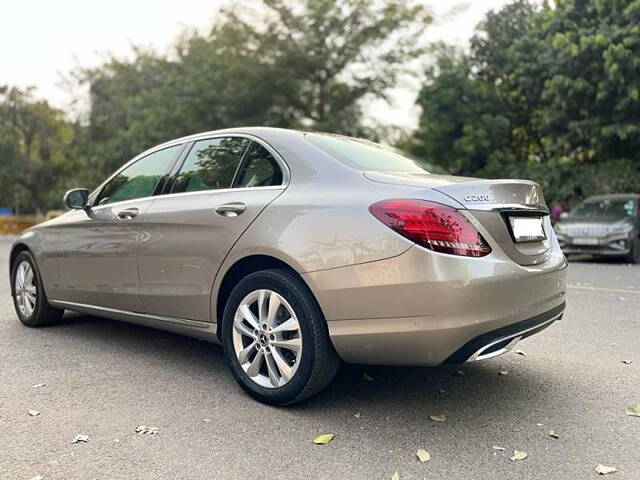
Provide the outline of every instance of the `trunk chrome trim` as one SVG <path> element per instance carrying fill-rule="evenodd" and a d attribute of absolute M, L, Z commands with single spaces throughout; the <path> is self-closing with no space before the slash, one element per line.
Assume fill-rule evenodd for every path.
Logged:
<path fill-rule="evenodd" d="M 127 316 L 140 319 L 159 321 L 187 327 L 204 328 L 208 328 L 212 326 L 212 323 L 203 321 L 173 317 L 167 317 L 155 315 L 116 309 L 80 303 L 54 300 L 50 300 L 49 302 L 52 306 L 65 308 L 71 310 L 75 310 L 76 308 L 95 311 L 98 316 L 101 312 Z"/>

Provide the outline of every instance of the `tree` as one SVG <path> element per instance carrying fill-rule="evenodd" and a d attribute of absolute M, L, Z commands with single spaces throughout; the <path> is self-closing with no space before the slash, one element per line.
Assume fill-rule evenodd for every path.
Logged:
<path fill-rule="evenodd" d="M 111 171 L 135 154 L 159 142 L 195 132 L 242 125 L 262 125 L 322 130 L 371 136 L 375 133 L 363 123 L 362 102 L 374 98 L 385 98 L 389 88 L 394 86 L 405 63 L 423 53 L 422 33 L 432 19 L 425 7 L 400 0 L 349 0 L 338 2 L 331 0 L 263 0 L 257 9 L 249 10 L 236 5 L 223 10 L 208 33 L 185 33 L 177 42 L 172 53 L 164 55 L 136 49 L 131 60 L 111 58 L 99 67 L 78 72 L 77 78 L 89 86 L 90 109 L 84 141 L 86 158 L 102 173 Z"/>
<path fill-rule="evenodd" d="M 530 177 L 544 185 L 548 199 L 573 201 L 586 195 L 623 190 L 640 191 L 640 89 L 635 81 L 640 75 L 640 0 L 559 0 L 553 4 L 516 0 L 497 12 L 490 12 L 479 26 L 468 53 L 454 57 L 445 55 L 428 74 L 418 102 L 423 109 L 419 127 L 410 141 L 413 150 L 432 154 L 459 173 L 473 176 Z"/>
<path fill-rule="evenodd" d="M 45 101 L 33 99 L 33 89 L 23 89 L 0 87 L 0 152 L 2 159 L 0 165 L 1 177 L 15 186 L 16 193 L 30 200 L 38 213 L 43 213 L 56 202 L 53 198 L 59 195 L 58 189 L 65 174 L 72 169 L 65 152 L 72 138 L 72 129 L 65 120 L 62 111 L 53 108 Z"/>

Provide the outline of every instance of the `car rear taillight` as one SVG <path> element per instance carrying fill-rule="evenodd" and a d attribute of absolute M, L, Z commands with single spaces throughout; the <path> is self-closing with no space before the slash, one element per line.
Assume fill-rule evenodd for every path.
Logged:
<path fill-rule="evenodd" d="M 437 252 L 463 256 L 480 257 L 490 254 L 492 250 L 483 237 L 464 215 L 452 207 L 428 201 L 415 199 L 394 199 L 379 202 L 371 205 L 369 209 L 372 214 L 383 223 L 404 237 L 424 247 Z"/>

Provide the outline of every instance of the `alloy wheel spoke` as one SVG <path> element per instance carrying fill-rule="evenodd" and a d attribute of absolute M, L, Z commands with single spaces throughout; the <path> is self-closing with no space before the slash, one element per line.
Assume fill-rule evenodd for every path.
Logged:
<path fill-rule="evenodd" d="M 279 308 L 282 302 L 279 295 L 272 291 L 269 297 L 269 301 L 267 319 L 267 326 L 273 326 L 276 315 Z"/>
<path fill-rule="evenodd" d="M 22 287 L 24 284 L 24 264 L 21 264 L 18 268 L 16 275 L 16 279 L 18 287 Z"/>
<path fill-rule="evenodd" d="M 249 344 L 249 345 L 239 352 L 238 351 L 237 357 L 240 363 L 243 364 L 247 361 L 249 356 L 251 352 L 255 350 L 256 342 L 254 341 Z"/>
<path fill-rule="evenodd" d="M 236 318 L 234 321 L 234 329 L 243 335 L 249 337 L 253 339 L 255 336 L 253 332 L 245 325 L 244 324 L 241 319 Z"/>
<path fill-rule="evenodd" d="M 301 344 L 301 338 L 294 338 L 292 339 L 276 339 L 271 341 L 271 345 L 274 346 L 290 350 L 297 352 L 300 350 Z"/>
<path fill-rule="evenodd" d="M 260 290 L 258 296 L 258 300 L 257 304 L 258 308 L 258 318 L 261 323 L 264 320 L 266 320 L 267 314 L 266 305 L 266 301 L 267 291 L 263 290 Z"/>
<path fill-rule="evenodd" d="M 27 292 L 25 295 L 31 305 L 34 306 L 35 304 L 35 299 L 36 301 L 35 295 L 31 294 Z"/>
<path fill-rule="evenodd" d="M 271 352 L 274 360 L 280 372 L 282 377 L 285 382 L 289 381 L 292 375 L 293 369 L 280 354 L 276 349 L 272 349 Z"/>
<path fill-rule="evenodd" d="M 300 328 L 298 321 L 292 317 L 287 320 L 281 324 L 272 329 L 271 332 L 272 334 L 281 333 L 287 331 L 298 331 Z"/>
<path fill-rule="evenodd" d="M 250 324 L 253 329 L 259 329 L 259 321 L 258 321 L 249 307 L 250 306 L 245 304 L 240 306 L 240 311 L 242 315 L 243 318 Z"/>
<path fill-rule="evenodd" d="M 32 285 L 33 283 L 33 269 L 29 268 L 31 267 L 26 267 L 24 282 L 27 285 Z"/>
<path fill-rule="evenodd" d="M 263 360 L 264 360 L 264 354 L 262 350 L 258 350 L 257 353 L 251 362 L 246 372 L 249 377 L 254 377 L 259 375 Z"/>
<path fill-rule="evenodd" d="M 274 360 L 273 356 L 268 354 L 265 358 L 266 363 L 269 376 L 272 386 L 277 387 L 280 385 L 280 374 Z"/>

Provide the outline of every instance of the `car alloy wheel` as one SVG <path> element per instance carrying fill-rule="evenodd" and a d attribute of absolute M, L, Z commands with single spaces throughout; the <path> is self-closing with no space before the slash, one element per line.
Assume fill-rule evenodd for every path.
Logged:
<path fill-rule="evenodd" d="M 233 346 L 236 357 L 242 369 L 253 382 L 265 388 L 279 388 L 287 384 L 294 376 L 302 358 L 303 339 L 301 329 L 295 312 L 287 300 L 275 291 L 267 289 L 253 290 L 242 299 L 235 312 L 233 323 Z"/>
<path fill-rule="evenodd" d="M 14 286 L 17 305 L 22 315 L 26 318 L 31 318 L 36 307 L 38 291 L 36 284 L 34 271 L 28 261 L 24 260 L 18 266 L 15 273 Z"/>

